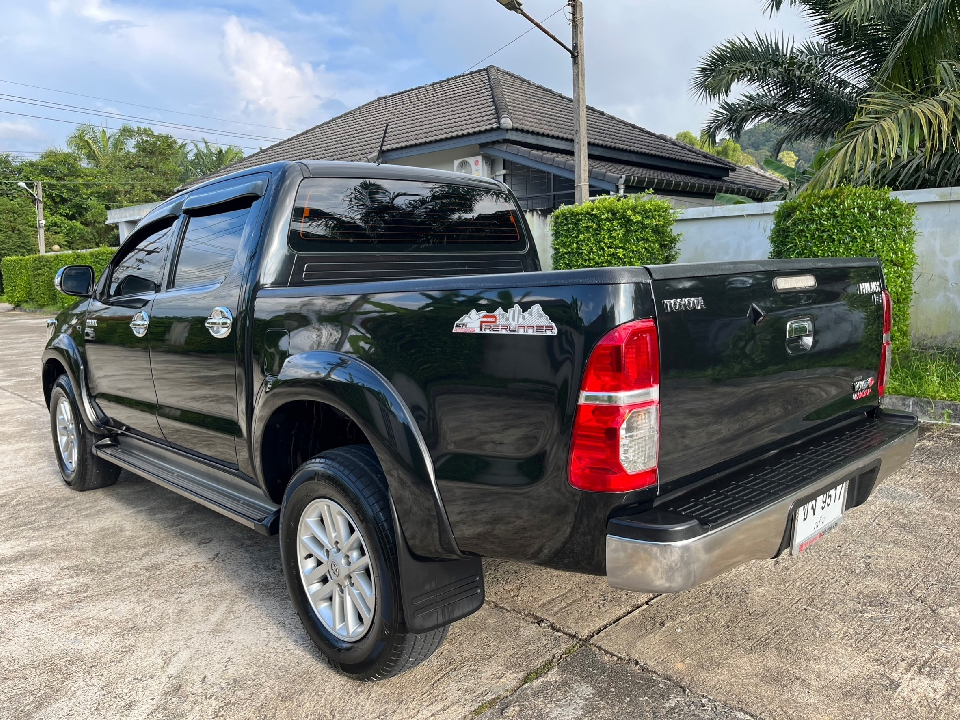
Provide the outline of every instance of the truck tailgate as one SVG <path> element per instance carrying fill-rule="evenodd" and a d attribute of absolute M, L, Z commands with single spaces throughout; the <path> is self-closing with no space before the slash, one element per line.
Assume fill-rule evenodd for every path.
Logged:
<path fill-rule="evenodd" d="M 831 423 L 878 404 L 877 374 L 881 356 L 883 315 L 881 267 L 872 259 L 791 260 L 664 266 L 651 267 L 661 350 L 661 424 L 660 475 L 661 491 L 667 491 L 716 467 Z"/>

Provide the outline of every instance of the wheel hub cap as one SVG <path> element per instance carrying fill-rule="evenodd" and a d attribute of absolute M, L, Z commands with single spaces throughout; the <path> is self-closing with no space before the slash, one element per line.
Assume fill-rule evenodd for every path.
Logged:
<path fill-rule="evenodd" d="M 60 397 L 57 404 L 56 413 L 56 438 L 62 462 L 66 471 L 71 474 L 76 467 L 78 448 L 78 435 L 71 406 L 66 397 Z"/>
<path fill-rule="evenodd" d="M 311 502 L 304 510 L 298 525 L 298 560 L 301 579 L 309 601 L 324 627 L 341 640 L 357 642 L 369 631 L 376 607 L 375 578 L 366 543 L 355 521 L 343 507 L 330 499 L 319 499 Z"/>

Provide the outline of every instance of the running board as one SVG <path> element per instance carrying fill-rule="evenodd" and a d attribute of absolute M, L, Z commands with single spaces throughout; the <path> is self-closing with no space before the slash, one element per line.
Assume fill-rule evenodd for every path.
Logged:
<path fill-rule="evenodd" d="M 94 446 L 94 452 L 100 457 L 129 471 L 192 500 L 265 535 L 277 534 L 280 508 L 268 500 L 252 485 L 227 473 L 192 460 L 176 452 L 124 435 L 118 443 L 111 438 L 112 444 L 102 441 Z M 249 486 L 250 492 L 244 492 L 243 484 Z M 254 494 L 261 494 L 261 500 Z"/>

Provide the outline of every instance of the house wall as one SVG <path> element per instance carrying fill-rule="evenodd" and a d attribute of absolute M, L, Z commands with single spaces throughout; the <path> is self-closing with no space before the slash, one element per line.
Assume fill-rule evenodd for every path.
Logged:
<path fill-rule="evenodd" d="M 482 154 L 479 145 L 470 145 L 452 149 L 406 157 L 390 161 L 390 164 L 440 170 L 453 171 L 457 160 Z"/>
<path fill-rule="evenodd" d="M 940 344 L 960 344 L 960 187 L 928 190 L 894 192 L 893 196 L 917 205 L 916 227 L 917 231 L 916 249 L 918 260 L 914 283 L 914 297 L 911 306 L 913 341 Z M 680 262 L 729 261 L 768 258 L 770 249 L 769 236 L 773 226 L 773 214 L 780 203 L 759 204 L 692 209 L 684 212 L 676 226 L 677 231 L 683 233 Z"/>

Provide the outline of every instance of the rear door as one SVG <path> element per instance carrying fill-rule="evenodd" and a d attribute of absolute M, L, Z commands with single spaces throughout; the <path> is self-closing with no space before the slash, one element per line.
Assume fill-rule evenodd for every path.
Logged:
<path fill-rule="evenodd" d="M 661 346 L 661 436 L 660 481 L 663 490 L 673 481 L 833 421 L 879 401 L 876 382 L 882 342 L 881 272 L 877 261 L 841 259 L 651 267 Z"/>
<path fill-rule="evenodd" d="M 167 286 L 154 300 L 150 331 L 150 346 L 154 384 L 157 395 L 159 424 L 169 443 L 235 467 L 238 463 L 235 440 L 240 434 L 237 395 L 238 332 L 235 324 L 247 260 L 244 244 L 253 225 L 268 176 L 261 174 L 204 187 L 186 198 L 183 208 L 184 219 Z"/>

